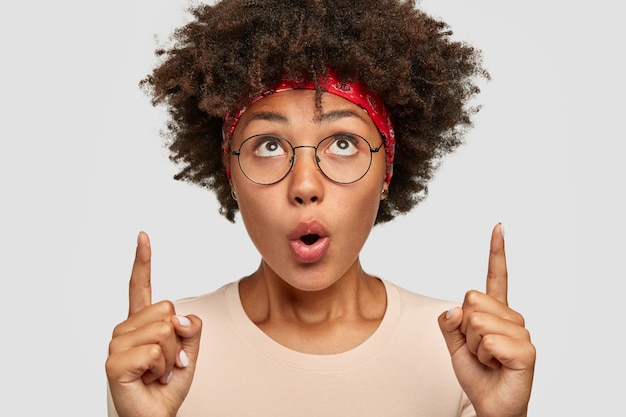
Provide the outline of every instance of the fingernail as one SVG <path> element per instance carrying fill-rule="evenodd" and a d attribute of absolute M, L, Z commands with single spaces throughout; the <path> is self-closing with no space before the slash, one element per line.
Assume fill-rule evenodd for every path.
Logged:
<path fill-rule="evenodd" d="M 137 246 L 139 245 L 141 234 L 141 232 L 139 232 L 137 236 Z"/>
<path fill-rule="evenodd" d="M 446 319 L 450 319 L 454 313 L 454 311 L 459 307 L 452 307 L 451 310 L 450 308 L 446 314 Z"/>
<path fill-rule="evenodd" d="M 500 229 L 500 231 L 502 239 L 506 238 L 505 237 L 505 231 L 503 226 L 501 222 L 499 225 Z"/>
<path fill-rule="evenodd" d="M 181 350 L 179 354 L 179 357 L 182 367 L 185 368 L 189 365 L 189 360 L 184 350 Z"/>
<path fill-rule="evenodd" d="M 165 384 L 169 384 L 169 383 L 171 380 L 173 373 L 171 370 L 167 377 L 165 383 Z"/>
<path fill-rule="evenodd" d="M 174 317 L 179 321 L 180 326 L 185 327 L 189 327 L 191 324 L 190 320 L 187 317 L 178 315 Z"/>

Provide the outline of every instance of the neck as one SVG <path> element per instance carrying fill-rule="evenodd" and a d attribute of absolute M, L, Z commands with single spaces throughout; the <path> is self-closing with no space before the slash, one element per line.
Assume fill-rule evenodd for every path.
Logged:
<path fill-rule="evenodd" d="M 317 291 L 304 291 L 293 287 L 283 280 L 263 260 L 257 271 L 242 281 L 239 288 L 243 306 L 249 318 L 268 335 L 283 345 L 300 351 L 314 353 L 334 353 L 352 348 L 367 339 L 380 323 L 386 308 L 386 296 L 383 284 L 377 279 L 365 273 L 357 260 L 344 275 L 328 287 Z M 346 337 L 346 329 L 354 330 L 355 328 L 364 330 L 358 334 L 353 333 Z"/>

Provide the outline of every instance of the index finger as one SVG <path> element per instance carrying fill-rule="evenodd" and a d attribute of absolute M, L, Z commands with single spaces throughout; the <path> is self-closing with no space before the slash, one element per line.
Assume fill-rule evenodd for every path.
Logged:
<path fill-rule="evenodd" d="M 492 296 L 501 302 L 508 305 L 507 297 L 508 289 L 508 275 L 506 263 L 506 258 L 504 244 L 504 230 L 500 222 L 493 229 L 491 238 L 486 287 L 486 293 Z"/>
<path fill-rule="evenodd" d="M 144 232 L 140 232 L 137 239 L 137 243 L 136 252 L 129 284 L 129 316 L 140 311 L 151 304 L 151 282 L 150 278 L 151 270 L 151 250 L 149 236 Z"/>

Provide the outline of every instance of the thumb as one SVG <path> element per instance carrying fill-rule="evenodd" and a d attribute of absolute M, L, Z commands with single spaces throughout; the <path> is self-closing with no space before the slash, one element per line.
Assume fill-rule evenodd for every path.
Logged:
<path fill-rule="evenodd" d="M 453 307 L 453 308 L 441 314 L 438 319 L 439 326 L 449 351 L 451 356 L 455 354 L 466 342 L 466 336 L 461 332 L 460 328 L 463 318 L 463 310 L 458 307 Z"/>
<path fill-rule="evenodd" d="M 177 334 L 180 338 L 183 352 L 179 357 L 179 365 L 182 367 L 186 367 L 190 364 L 195 365 L 198 355 L 200 343 L 202 327 L 202 322 L 200 318 L 194 315 L 182 316 L 175 316 L 172 320 Z"/>

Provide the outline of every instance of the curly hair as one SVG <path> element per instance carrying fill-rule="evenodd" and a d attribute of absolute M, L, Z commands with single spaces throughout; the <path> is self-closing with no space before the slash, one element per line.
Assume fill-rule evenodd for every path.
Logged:
<path fill-rule="evenodd" d="M 469 102 L 480 90 L 476 81 L 490 76 L 483 67 L 481 52 L 466 43 L 452 40 L 449 26 L 416 8 L 415 1 L 389 0 L 224 0 L 214 5 L 200 5 L 187 9 L 194 19 L 174 31 L 169 46 L 157 49 L 158 65 L 139 84 L 151 96 L 153 105 L 165 105 L 169 115 L 164 134 L 170 151 L 170 159 L 182 167 L 173 178 L 190 182 L 214 191 L 221 206 L 220 213 L 233 223 L 238 207 L 231 195 L 223 160 L 222 129 L 224 114 L 245 104 L 249 99 L 277 85 L 282 78 L 319 80 L 330 67 L 344 81 L 358 80 L 379 96 L 388 108 L 396 135 L 397 149 L 389 195 L 380 205 L 375 224 L 389 221 L 399 214 L 405 214 L 427 196 L 428 185 L 443 158 L 462 144 L 465 133 L 472 124 L 471 117 L 479 110 L 478 106 L 470 107 Z"/>

